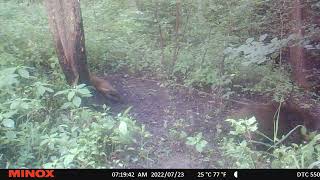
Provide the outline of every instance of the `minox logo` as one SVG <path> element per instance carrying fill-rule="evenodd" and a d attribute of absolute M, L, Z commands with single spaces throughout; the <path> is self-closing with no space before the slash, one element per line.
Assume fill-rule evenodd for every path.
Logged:
<path fill-rule="evenodd" d="M 37 178 L 54 178 L 54 170 L 33 170 L 23 169 L 20 169 L 16 170 L 9 170 L 8 173 L 8 177 L 11 178 L 22 178 L 26 177 Z"/>

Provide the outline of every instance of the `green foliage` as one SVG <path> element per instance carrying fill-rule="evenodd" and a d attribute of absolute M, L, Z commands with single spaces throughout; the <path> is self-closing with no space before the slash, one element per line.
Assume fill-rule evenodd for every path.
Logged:
<path fill-rule="evenodd" d="M 224 137 L 222 142 L 221 142 L 220 146 L 223 151 L 224 157 L 235 163 L 232 164 L 232 168 L 303 168 L 319 168 L 320 147 L 317 141 L 319 141 L 320 135 L 318 134 L 309 142 L 307 144 L 303 144 L 297 145 L 298 144 L 285 145 L 277 143 L 274 144 L 272 152 L 260 151 L 256 150 L 251 137 L 258 133 L 257 123 L 254 117 L 248 119 L 243 119 L 237 120 L 231 119 L 225 120 L 231 123 L 231 129 L 228 137 Z"/>
<path fill-rule="evenodd" d="M 233 58 L 238 57 L 242 59 L 241 63 L 245 66 L 247 66 L 251 64 L 261 64 L 270 61 L 272 56 L 276 56 L 279 51 L 279 49 L 285 46 L 289 40 L 290 39 L 278 40 L 277 38 L 273 38 L 270 42 L 271 43 L 265 43 L 265 41 L 268 35 L 264 34 L 264 35 L 260 36 L 259 40 L 255 42 L 254 38 L 248 38 L 244 44 L 236 48 L 234 48 L 228 47 L 225 51 L 225 53 L 229 54 Z"/>
<path fill-rule="evenodd" d="M 107 0 L 109 1 L 83 1 L 82 6 L 86 35 L 86 39 L 89 61 L 94 68 L 104 71 L 115 71 L 124 67 L 133 72 L 147 70 L 151 72 L 181 81 L 189 86 L 219 88 L 224 88 L 222 94 L 224 98 L 228 98 L 237 91 L 253 93 L 262 93 L 272 96 L 277 99 L 286 95 L 292 90 L 292 84 L 289 80 L 287 71 L 282 68 L 274 67 L 273 63 L 276 59 L 284 58 L 279 55 L 281 48 L 285 47 L 292 37 L 279 39 L 275 34 L 259 33 L 265 31 L 264 22 L 269 18 L 273 19 L 272 8 L 267 1 L 262 0 L 250 1 L 246 0 L 218 1 L 213 2 L 207 0 L 199 1 L 183 1 L 181 8 L 181 21 L 178 38 L 175 31 L 176 21 L 175 13 L 176 9 L 176 1 L 149 1 L 143 0 L 136 2 Z M 179 44 L 177 60 L 173 65 L 173 54 L 176 47 L 176 38 Z M 257 13 L 261 7 L 265 8 L 265 14 Z M 162 34 L 163 48 L 160 43 L 160 29 Z M 250 34 L 247 29 L 251 29 Z"/>
<path fill-rule="evenodd" d="M 255 14 L 255 10 L 261 7 L 270 8 L 267 2 L 261 0 L 251 1 L 246 0 L 218 1 L 213 2 L 206 0 L 200 2 L 194 1 L 182 1 L 180 33 L 178 37 L 179 49 L 176 64 L 171 64 L 176 42 L 175 27 L 175 14 L 171 13 L 176 10 L 175 1 L 148 1 L 144 0 L 137 2 L 106 0 L 108 1 L 81 1 L 85 32 L 88 61 L 91 67 L 100 71 L 110 72 L 125 68 L 133 72 L 146 70 L 172 78 L 182 80 L 186 85 L 209 86 L 213 88 L 225 88 L 223 94 L 227 98 L 238 89 L 233 86 L 240 87 L 241 91 L 253 93 L 265 93 L 269 95 L 281 96 L 289 91 L 291 85 L 286 72 L 272 67 L 271 63 L 279 56 L 280 49 L 291 39 L 279 39 L 272 34 L 249 34 L 246 29 L 256 27 L 264 23 L 263 19 L 272 18 L 271 14 Z M 45 72 L 50 73 L 50 79 L 64 87 L 61 83 L 64 79 L 55 56 L 49 32 L 45 13 L 41 3 L 25 1 L 18 4 L 8 1 L 2 3 L 0 17 L 7 20 L 1 22 L 2 43 L 0 43 L 0 53 L 3 65 L 17 64 L 40 67 Z M 160 42 L 159 26 L 162 32 L 164 47 L 160 47 Z M 160 61 L 163 55 L 164 62 Z"/>
<path fill-rule="evenodd" d="M 252 118 L 245 120 L 240 119 L 242 120 L 227 119 L 226 121 L 230 123 L 234 129 L 234 132 L 232 129 L 230 132 L 231 135 L 241 135 L 243 134 L 255 132 L 258 129 L 255 117 L 252 117 Z"/>
<path fill-rule="evenodd" d="M 31 6 L 27 6 L 27 3 L 22 2 L 20 3 L 16 3 L 12 1 L 5 2 L 1 1 L 0 4 L 0 26 L 2 27 L 0 31 L 0 59 L 1 57 L 0 65 L 2 66 L 23 65 L 27 66 L 34 65 L 38 66 L 47 64 L 47 60 L 54 55 L 54 50 L 52 44 L 51 36 L 49 34 L 48 24 L 45 11 L 41 4 L 34 4 Z"/>
<path fill-rule="evenodd" d="M 86 168 L 121 167 L 132 161 L 136 161 L 141 158 L 146 158 L 145 144 L 150 135 L 143 126 L 139 127 L 133 119 L 126 114 L 120 114 L 116 117 L 111 116 L 105 107 L 105 112 L 94 111 L 81 105 L 82 99 L 90 96 L 89 90 L 83 84 L 72 88 L 67 87 L 66 83 L 53 47 L 45 10 L 41 2 L 29 1 L 1 1 L 0 11 L 0 35 L 0 104 L 0 167 L 7 168 L 23 167 Z M 128 60 L 126 52 L 135 45 L 130 43 L 125 48 L 127 32 L 131 29 L 124 30 L 120 29 L 119 33 L 114 33 L 108 29 L 110 24 L 106 24 L 104 32 L 112 32 L 108 35 L 98 31 L 104 28 L 95 24 L 111 19 L 115 30 L 120 25 L 131 26 L 130 22 L 124 23 L 126 16 L 119 16 L 124 5 L 119 1 L 111 1 L 107 3 L 94 3 L 93 8 L 83 10 L 89 59 L 90 64 L 94 67 L 99 67 L 100 71 L 105 64 L 111 64 L 113 68 L 122 65 L 120 61 Z M 91 16 L 90 10 L 105 8 L 110 14 Z M 140 37 L 134 37 L 130 41 L 137 44 Z M 113 154 L 125 154 L 126 155 L 115 158 Z M 107 36 L 114 37 L 110 44 L 110 40 Z M 120 19 L 113 20 L 114 16 Z M 108 57 L 107 62 L 102 60 Z M 110 11 L 111 5 L 114 11 Z"/>
<path fill-rule="evenodd" d="M 202 134 L 201 132 L 196 135 L 197 136 L 191 137 L 187 137 L 187 139 L 186 144 L 189 145 L 195 146 L 195 147 L 198 152 L 202 152 L 206 146 L 208 142 L 207 141 L 203 139 Z"/>
<path fill-rule="evenodd" d="M 72 89 L 60 90 L 56 89 L 49 83 L 35 80 L 35 77 L 31 75 L 25 66 L 21 68 L 6 68 L 0 70 L 0 76 L 7 81 L 1 81 L 0 97 L 0 136 L 1 162 L 0 167 L 5 168 L 19 168 L 23 167 L 30 168 L 40 167 L 49 168 L 92 168 L 115 167 L 123 166 L 130 161 L 125 159 L 109 160 L 113 152 L 121 149 L 124 153 L 128 151 L 128 145 L 130 145 L 131 158 L 140 158 L 140 142 L 144 142 L 150 135 L 145 131 L 144 127 L 139 127 L 132 118 L 125 114 L 120 114 L 115 118 L 109 114 L 105 107 L 104 112 L 94 111 L 85 107 L 80 107 L 81 99 L 90 96 L 90 91 L 83 85 L 79 85 Z M 58 98 L 63 95 L 66 99 Z"/>
<path fill-rule="evenodd" d="M 81 103 L 81 98 L 90 97 L 91 97 L 91 94 L 89 90 L 85 87 L 87 85 L 83 84 L 81 84 L 74 87 L 75 88 L 59 91 L 53 96 L 64 95 L 67 97 L 68 102 L 64 103 L 61 108 L 64 109 L 71 107 L 72 108 L 76 108 L 80 107 Z"/>
<path fill-rule="evenodd" d="M 320 140 L 320 136 L 318 133 L 308 144 L 304 145 L 303 144 L 297 145 L 295 145 L 295 144 L 289 147 L 283 146 L 278 147 L 280 148 L 275 149 L 273 153 L 274 159 L 272 162 L 271 167 L 276 168 L 302 168 L 300 169 L 309 168 L 319 168 L 320 166 L 319 157 L 320 159 L 320 147 L 318 143 L 316 142 Z"/>
<path fill-rule="evenodd" d="M 187 128 L 188 124 L 185 120 L 186 119 L 178 119 L 180 120 L 176 120 L 172 127 L 169 128 L 169 133 L 170 137 L 172 137 L 174 141 L 178 141 L 180 140 L 185 141 L 188 135 L 187 134 L 183 129 Z"/>
<path fill-rule="evenodd" d="M 294 37 L 286 35 L 288 16 L 282 1 L 270 0 L 203 0 L 199 1 L 185 0 L 181 2 L 179 31 L 176 30 L 176 15 L 177 5 L 175 0 L 158 1 L 142 0 L 135 1 L 123 0 L 80 1 L 84 24 L 86 48 L 90 70 L 107 72 L 127 70 L 131 72 L 147 72 L 172 80 L 176 80 L 188 86 L 208 87 L 223 98 L 228 98 L 237 93 L 261 94 L 271 96 L 278 101 L 285 99 L 296 87 L 289 77 L 290 71 L 283 51 Z M 82 85 L 70 88 L 66 84 L 56 56 L 48 27 L 47 16 L 41 0 L 1 0 L 0 6 L 0 167 L 8 168 L 23 167 L 89 168 L 121 167 L 130 162 L 148 158 L 146 143 L 150 135 L 143 126 L 141 127 L 127 114 L 129 110 L 114 117 L 110 115 L 106 106 L 102 113 L 83 106 L 83 99 L 90 96 L 89 88 Z M 252 133 L 258 132 L 254 118 L 247 120 L 227 120 L 234 125 L 230 137 L 224 140 L 222 146 L 226 156 L 235 160 L 235 166 L 242 168 L 260 167 L 260 162 L 267 162 L 272 167 L 286 167 L 309 168 L 318 166 L 319 148 L 315 142 L 319 137 L 305 145 L 279 146 L 281 139 L 274 138 L 272 155 L 254 150 L 248 139 Z M 208 146 L 201 133 L 188 137 L 187 132 L 180 130 L 185 127 L 182 121 L 169 130 L 171 136 L 184 141 L 201 153 Z M 306 28 L 310 35 L 319 33 L 319 28 L 312 26 Z M 312 8 L 319 9 L 319 3 L 314 2 Z M 174 51 L 177 51 L 177 60 L 174 60 Z M 159 43 L 162 37 L 163 44 Z"/>
<path fill-rule="evenodd" d="M 285 60 L 280 54 L 281 48 L 286 47 L 293 36 L 286 38 L 277 34 L 271 28 L 275 29 L 284 27 L 269 27 L 267 23 L 275 21 L 275 26 L 281 26 L 278 17 L 274 17 L 276 9 L 282 10 L 281 2 L 260 0 L 251 1 L 247 0 L 236 0 L 224 1 L 220 0 L 213 2 L 209 0 L 195 1 L 183 1 L 181 8 L 181 21 L 178 37 L 179 49 L 176 63 L 173 64 L 173 53 L 176 47 L 175 17 L 176 1 L 156 1 L 142 0 L 133 2 L 126 0 L 117 1 L 111 0 L 99 1 L 82 1 L 81 5 L 85 31 L 88 60 L 91 67 L 100 71 L 110 72 L 124 68 L 133 72 L 147 70 L 158 75 L 163 74 L 167 77 L 180 80 L 187 85 L 192 85 L 216 88 L 225 88 L 223 94 L 227 98 L 238 90 L 251 93 L 263 93 L 279 99 L 279 96 L 286 96 L 291 89 L 292 84 L 289 80 L 287 71 L 282 69 L 283 65 L 275 68 L 272 64 L 276 59 Z M 7 20 L 1 22 L 1 28 L 0 58 L 6 60 L 0 62 L 4 65 L 16 64 L 40 67 L 45 72 L 50 72 L 50 80 L 61 83 L 63 79 L 62 73 L 58 69 L 58 62 L 55 56 L 44 10 L 41 3 L 37 1 L 26 1 L 18 3 L 13 1 L 1 1 L 0 17 Z M 160 47 L 160 29 L 161 29 L 164 46 Z"/>
<path fill-rule="evenodd" d="M 270 42 L 265 42 L 268 35 L 264 34 L 256 42 L 252 37 L 246 40 L 245 44 L 241 45 L 237 47 L 228 47 L 225 51 L 226 57 L 226 63 L 231 65 L 230 73 L 234 74 L 232 81 L 233 87 L 240 87 L 242 92 L 258 93 L 262 93 L 274 97 L 274 99 L 283 99 L 294 89 L 294 85 L 290 80 L 288 72 L 283 69 L 285 68 L 275 68 L 273 63 L 277 57 L 281 59 L 278 61 L 282 61 L 280 53 L 281 48 L 285 47 L 292 38 L 291 36 L 286 39 L 278 40 L 277 38 L 273 38 Z"/>

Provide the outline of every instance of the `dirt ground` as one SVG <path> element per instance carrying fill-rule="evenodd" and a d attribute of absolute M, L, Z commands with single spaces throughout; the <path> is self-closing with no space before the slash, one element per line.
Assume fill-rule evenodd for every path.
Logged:
<path fill-rule="evenodd" d="M 131 106 L 130 115 L 134 117 L 140 124 L 144 124 L 152 136 L 149 146 L 152 146 L 149 158 L 146 162 L 133 164 L 132 168 L 213 168 L 218 167 L 218 162 L 220 158 L 218 146 L 216 139 L 218 138 L 217 127 L 224 123 L 225 116 L 223 112 L 217 112 L 220 108 L 215 99 L 207 94 L 185 88 L 180 86 L 170 87 L 162 85 L 160 81 L 135 77 L 124 74 L 116 74 L 108 76 L 108 79 L 116 88 L 122 96 L 125 102 L 121 104 L 120 103 L 110 104 L 112 112 L 118 113 Z M 172 130 L 179 132 L 184 131 L 189 136 L 193 136 L 202 131 L 205 140 L 208 141 L 207 147 L 210 147 L 210 159 L 207 154 L 205 155 L 196 151 L 195 148 L 187 145 L 182 141 L 172 135 Z M 103 98 L 97 96 L 95 100 L 98 104 L 103 104 Z"/>

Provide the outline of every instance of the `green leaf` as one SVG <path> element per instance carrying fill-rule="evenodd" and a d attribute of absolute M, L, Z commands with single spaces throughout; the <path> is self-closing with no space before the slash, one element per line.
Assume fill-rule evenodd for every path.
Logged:
<path fill-rule="evenodd" d="M 39 97 L 44 95 L 42 94 L 44 94 L 46 90 L 45 87 L 41 86 L 38 86 L 36 93 L 36 95 Z"/>
<path fill-rule="evenodd" d="M 16 114 L 17 112 L 17 110 L 12 110 L 14 111 L 9 111 L 3 114 L 2 114 L 4 118 L 9 118 Z"/>
<path fill-rule="evenodd" d="M 76 155 L 71 155 L 73 154 L 69 155 L 66 155 L 64 158 L 64 165 L 65 167 L 69 167 L 70 164 L 73 160 L 75 156 Z"/>
<path fill-rule="evenodd" d="M 81 102 L 81 98 L 77 96 L 75 96 L 72 101 L 72 102 L 76 107 L 80 107 Z"/>
<path fill-rule="evenodd" d="M 72 105 L 70 102 L 68 102 L 64 103 L 61 107 L 61 109 L 66 109 Z"/>
<path fill-rule="evenodd" d="M 14 128 L 15 124 L 13 120 L 11 119 L 4 119 L 2 122 L 3 125 L 8 128 Z"/>
<path fill-rule="evenodd" d="M 254 116 L 252 117 L 251 118 L 247 120 L 249 126 L 250 125 L 251 125 L 255 123 L 256 122 L 256 118 Z"/>
<path fill-rule="evenodd" d="M 254 41 L 254 38 L 248 38 L 246 41 L 247 45 L 248 44 Z"/>
<path fill-rule="evenodd" d="M 1 74 L 6 74 L 6 75 L 10 74 L 14 74 L 17 68 L 15 67 L 12 67 L 8 68 L 1 70 Z"/>
<path fill-rule="evenodd" d="M 122 115 L 125 116 L 127 115 L 132 108 L 132 106 L 129 107 L 124 111 Z"/>
<path fill-rule="evenodd" d="M 54 69 L 56 65 L 55 63 L 51 63 L 50 66 L 53 70 Z"/>
<path fill-rule="evenodd" d="M 54 90 L 50 88 L 46 87 L 45 86 L 46 91 L 51 92 L 51 93 L 55 91 Z"/>
<path fill-rule="evenodd" d="M 7 131 L 5 134 L 6 138 L 10 140 L 12 140 L 16 139 L 16 133 L 13 131 Z"/>
<path fill-rule="evenodd" d="M 121 121 L 119 125 L 119 132 L 123 135 L 127 135 L 128 131 L 126 122 L 122 121 Z"/>
<path fill-rule="evenodd" d="M 51 169 L 54 168 L 54 163 L 47 163 L 43 165 L 43 168 L 47 169 Z"/>
<path fill-rule="evenodd" d="M 196 149 L 198 152 L 202 152 L 203 151 L 205 146 L 207 145 L 207 141 L 203 140 L 200 141 L 200 142 L 196 144 Z"/>
<path fill-rule="evenodd" d="M 187 137 L 187 133 L 185 131 L 181 131 L 180 134 L 180 138 L 186 138 Z"/>
<path fill-rule="evenodd" d="M 30 108 L 30 104 L 25 102 L 21 102 L 20 105 L 21 108 L 25 109 L 29 109 Z"/>
<path fill-rule="evenodd" d="M 303 135 L 307 135 L 307 130 L 305 126 L 302 126 L 300 130 L 301 134 Z"/>
<path fill-rule="evenodd" d="M 111 130 L 114 126 L 115 125 L 114 121 L 110 120 L 108 120 L 104 123 L 104 127 L 105 127 L 109 130 Z"/>
<path fill-rule="evenodd" d="M 92 96 L 90 91 L 86 88 L 81 88 L 83 89 L 79 89 L 78 92 L 80 94 L 84 97 L 91 97 Z"/>
<path fill-rule="evenodd" d="M 53 95 L 55 96 L 67 93 L 69 91 L 67 90 L 61 90 L 63 91 L 59 91 Z"/>
<path fill-rule="evenodd" d="M 29 77 L 29 72 L 27 70 L 23 69 L 18 69 L 18 72 L 21 77 L 28 79 L 30 76 Z"/>
<path fill-rule="evenodd" d="M 189 145 L 195 145 L 196 143 L 195 138 L 193 137 L 187 137 L 187 139 L 186 144 Z"/>
<path fill-rule="evenodd" d="M 196 139 L 199 140 L 202 138 L 202 132 L 201 132 L 196 135 Z"/>
<path fill-rule="evenodd" d="M 20 104 L 20 101 L 15 100 L 15 101 L 11 103 L 10 108 L 11 109 L 17 109 Z"/>
<path fill-rule="evenodd" d="M 263 34 L 265 35 L 261 35 L 259 39 L 259 41 L 264 41 L 268 35 L 269 34 Z"/>
<path fill-rule="evenodd" d="M 84 88 L 86 85 L 87 84 L 81 84 L 76 87 L 79 89 Z"/>
<path fill-rule="evenodd" d="M 70 101 L 72 100 L 72 99 L 75 95 L 75 91 L 70 91 L 67 96 L 69 102 Z"/>
<path fill-rule="evenodd" d="M 48 139 L 43 139 L 45 140 L 41 141 L 39 145 L 42 146 L 49 143 L 50 140 Z"/>

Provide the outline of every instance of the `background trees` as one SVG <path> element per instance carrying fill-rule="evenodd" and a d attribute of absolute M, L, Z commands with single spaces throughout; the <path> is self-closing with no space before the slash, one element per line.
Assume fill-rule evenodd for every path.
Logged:
<path fill-rule="evenodd" d="M 288 120 L 295 119 L 292 114 L 298 115 L 300 122 L 319 129 L 319 96 L 320 40 L 319 13 L 320 5 L 318 0 L 214 0 L 100 0 L 64 1 L 47 0 L 45 5 L 42 0 L 2 0 L 0 7 L 0 76 L 2 80 L 0 84 L 0 167 L 126 167 L 138 162 L 144 165 L 159 160 L 154 146 L 145 144 L 168 138 L 172 144 L 161 144 L 166 147 L 177 147 L 180 143 L 195 146 L 197 151 L 204 153 L 207 159 L 213 159 L 212 153 L 208 149 L 218 152 L 216 142 L 220 142 L 219 132 L 223 134 L 222 121 L 235 111 L 239 111 L 239 102 L 250 99 L 244 103 L 261 102 L 268 104 L 262 106 L 267 117 L 275 117 L 270 110 L 278 112 L 280 102 L 283 112 L 278 115 Z M 75 85 L 89 82 L 89 70 L 98 73 L 115 74 L 114 82 L 119 82 L 122 77 L 135 77 L 134 83 L 145 83 L 140 86 L 151 92 L 139 92 L 134 90 L 140 88 L 133 86 L 125 93 L 140 96 L 135 102 L 142 102 L 144 98 L 152 97 L 155 102 L 147 103 L 144 107 L 155 107 L 164 118 L 152 119 L 158 126 L 148 127 L 148 123 L 137 119 L 143 126 L 138 125 L 129 115 L 129 110 L 113 117 L 105 105 L 100 111 L 90 107 L 83 107 L 82 99 L 90 96 L 90 92 L 85 85 Z M 305 146 L 311 155 L 306 159 L 301 149 L 276 147 L 274 157 L 279 157 L 269 166 L 278 167 L 291 167 L 297 164 L 288 156 L 301 157 L 301 163 L 307 162 L 311 164 L 320 156 L 316 146 L 317 139 Z M 201 122 L 191 118 L 190 123 L 181 117 L 173 116 L 179 113 L 169 107 L 178 104 L 185 104 L 194 100 L 201 102 L 209 107 L 210 111 L 202 116 Z M 222 144 L 224 153 L 242 163 L 248 157 L 262 155 L 246 146 L 241 146 L 230 138 Z M 151 136 L 145 129 L 158 128 L 153 132 L 164 132 L 164 136 L 158 139 L 147 140 Z M 189 109 L 179 108 L 193 116 L 205 112 L 192 110 L 200 108 L 192 104 Z M 162 113 L 160 104 L 167 96 L 170 101 Z M 172 96 L 172 89 L 178 92 L 187 89 L 186 95 Z M 237 164 L 247 167 L 259 167 L 254 162 Z M 246 125 L 245 119 L 231 122 L 238 122 L 238 126 Z M 146 76 L 154 83 L 149 89 Z M 250 104 L 255 108 L 260 111 L 259 104 Z M 210 128 L 214 133 L 206 132 L 204 127 Z M 236 157 L 242 151 L 246 156 Z M 69 87 L 65 81 L 65 76 L 68 83 L 76 87 Z M 204 94 L 206 101 L 199 101 Z M 179 98 L 190 100 L 178 102 Z M 147 112 L 143 111 L 144 116 L 152 114 Z M 53 30 L 53 40 L 49 29 Z M 217 138 L 210 141 L 207 137 Z M 170 148 L 170 152 L 179 153 Z M 221 166 L 228 166 L 223 161 Z M 198 157 L 194 154 L 187 157 Z M 169 121 L 171 117 L 177 118 Z"/>

